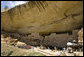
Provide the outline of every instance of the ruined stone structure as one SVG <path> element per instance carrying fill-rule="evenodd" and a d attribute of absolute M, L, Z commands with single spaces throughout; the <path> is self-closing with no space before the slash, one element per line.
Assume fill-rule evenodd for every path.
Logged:
<path fill-rule="evenodd" d="M 47 47 L 53 47 L 62 48 L 67 47 L 67 42 L 69 41 L 78 40 L 78 31 L 80 30 L 74 30 L 73 29 L 72 34 L 67 33 L 61 34 L 52 33 L 49 35 L 45 35 L 44 37 L 38 33 L 33 33 L 29 35 L 25 34 L 11 33 L 5 33 L 7 34 L 3 33 L 4 37 L 5 35 L 8 36 L 13 37 L 11 38 L 18 39 L 20 41 L 25 43 L 29 45 L 36 46 L 40 46 L 41 45 Z"/>
<path fill-rule="evenodd" d="M 83 1 L 33 1 L 22 5 L 14 7 L 15 8 L 10 9 L 7 11 L 1 12 L 1 29 L 6 31 L 13 32 L 26 33 L 24 34 L 29 33 L 35 33 L 35 32 L 44 34 L 54 32 L 64 32 L 73 30 L 81 27 L 83 23 Z"/>
<path fill-rule="evenodd" d="M 45 36 L 44 43 L 45 47 L 47 45 L 48 46 L 55 47 L 64 48 L 62 47 L 67 47 L 67 42 L 70 41 L 76 40 L 77 42 L 78 38 L 78 34 L 77 34 L 79 30 L 73 30 L 71 35 L 70 35 L 67 33 L 63 34 L 59 34 L 53 33 L 49 36 Z"/>
<path fill-rule="evenodd" d="M 16 34 L 15 33 L 13 34 L 6 34 L 9 35 L 20 40 L 21 41 L 26 43 L 30 45 L 35 45 L 35 46 L 39 45 L 57 47 L 66 47 L 66 43 L 69 41 L 76 40 L 78 40 L 78 38 L 77 32 L 79 31 L 74 29 L 78 29 L 82 27 L 83 23 L 83 1 L 32 1 L 31 3 L 31 1 L 25 4 L 21 5 L 20 5 L 10 9 L 7 11 L 1 12 L 1 30 L 7 31 L 10 32 L 16 32 Z M 67 33 L 64 32 L 69 32 L 72 31 L 71 35 Z M 49 34 L 49 33 L 51 34 L 47 36 L 44 34 Z M 41 34 L 43 34 L 46 36 L 41 36 Z M 21 35 L 17 34 L 17 33 L 21 33 Z M 30 35 L 26 35 L 28 34 L 30 33 Z M 62 34 L 61 35 L 60 33 L 64 33 Z M 56 34 L 57 33 L 58 33 L 60 34 Z"/>

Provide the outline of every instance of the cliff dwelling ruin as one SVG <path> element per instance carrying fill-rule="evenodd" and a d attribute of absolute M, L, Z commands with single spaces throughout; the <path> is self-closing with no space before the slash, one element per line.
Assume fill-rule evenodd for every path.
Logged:
<path fill-rule="evenodd" d="M 31 1 L 29 2 L 28 2 L 24 4 L 17 6 L 6 11 L 1 12 L 1 33 L 6 37 L 11 37 L 15 39 L 17 39 L 22 42 L 24 42 L 29 45 L 38 46 L 42 45 L 46 47 L 54 47 L 63 48 L 68 46 L 66 45 L 68 41 L 72 41 L 74 40 L 78 41 L 78 32 L 83 26 L 83 1 L 73 1 L 75 2 L 71 1 Z"/>

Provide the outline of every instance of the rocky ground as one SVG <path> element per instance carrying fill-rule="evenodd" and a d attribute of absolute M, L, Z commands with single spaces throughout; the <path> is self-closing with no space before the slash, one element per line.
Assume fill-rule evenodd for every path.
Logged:
<path fill-rule="evenodd" d="M 8 45 L 5 43 L 1 43 L 1 56 L 45 56 L 45 55 L 38 52 L 36 52 L 32 50 L 28 49 L 27 51 L 27 49 L 23 49 L 9 45 Z"/>
<path fill-rule="evenodd" d="M 2 36 L 1 34 L 1 56 L 46 56 L 42 54 L 29 49 L 24 49 L 16 47 L 19 45 L 27 45 L 25 43 L 18 41 L 15 39 L 11 39 L 10 37 L 4 38 L 3 34 Z M 18 43 L 16 44 L 17 46 L 12 45 L 16 42 L 15 41 Z M 12 41 L 12 42 L 11 43 L 11 41 Z M 31 51 L 31 52 L 30 53 L 30 51 Z"/>
<path fill-rule="evenodd" d="M 4 43 L 1 43 L 2 47 L 1 45 L 1 56 L 83 56 L 83 52 L 79 52 L 69 53 L 66 51 L 62 51 L 64 50 L 58 51 L 59 50 L 54 51 L 49 49 L 40 49 L 36 47 L 35 47 L 32 49 L 23 49 L 12 46 L 8 45 Z"/>

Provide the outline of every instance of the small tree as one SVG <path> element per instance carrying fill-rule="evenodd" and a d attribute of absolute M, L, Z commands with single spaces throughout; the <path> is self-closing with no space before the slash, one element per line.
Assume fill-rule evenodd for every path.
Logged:
<path fill-rule="evenodd" d="M 5 6 L 4 9 L 7 10 L 8 8 L 8 6 Z"/>

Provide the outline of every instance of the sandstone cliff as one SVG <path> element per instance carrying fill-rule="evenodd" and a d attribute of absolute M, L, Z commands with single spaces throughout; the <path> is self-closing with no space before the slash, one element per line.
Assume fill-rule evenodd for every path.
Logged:
<path fill-rule="evenodd" d="M 81 28 L 81 29 L 78 33 L 78 42 L 83 42 L 83 28 Z"/>
<path fill-rule="evenodd" d="M 1 12 L 1 29 L 2 29 L 6 31 L 13 32 L 26 33 L 24 34 L 29 33 L 38 32 L 43 34 L 46 33 L 57 32 L 61 32 L 70 31 L 81 27 L 83 23 L 83 1 L 31 1 L 33 2 L 29 2 L 25 4 L 17 6 L 13 8 L 8 10 L 8 11 Z"/>

